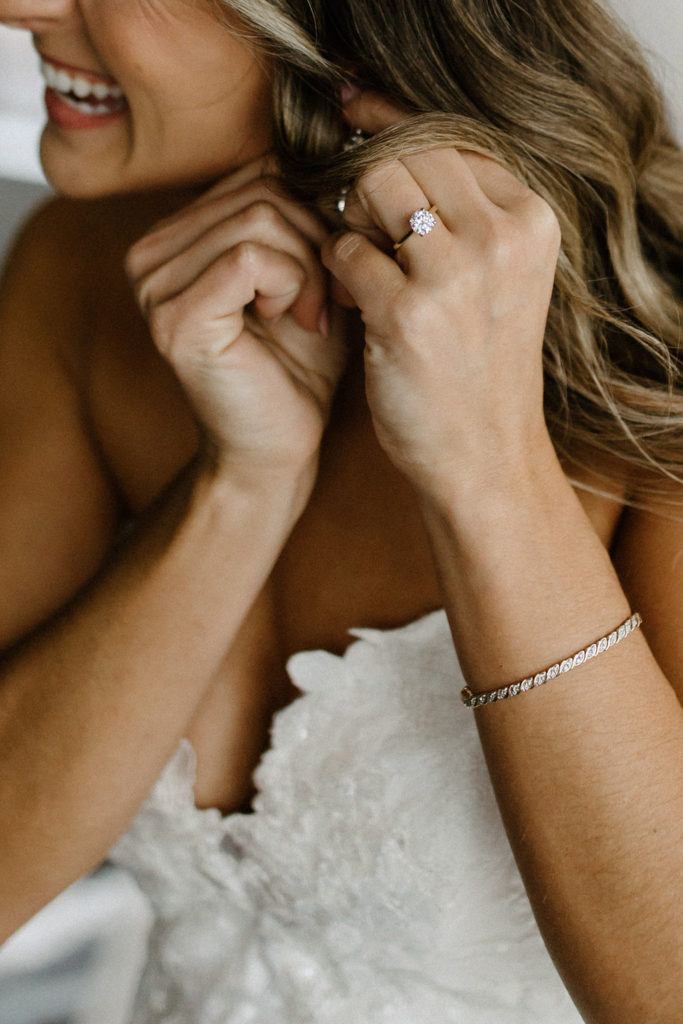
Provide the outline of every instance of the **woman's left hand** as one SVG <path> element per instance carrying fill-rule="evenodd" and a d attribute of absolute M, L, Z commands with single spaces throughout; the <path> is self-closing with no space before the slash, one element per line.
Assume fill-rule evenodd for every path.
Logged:
<path fill-rule="evenodd" d="M 334 237 L 323 246 L 323 261 L 359 306 L 366 329 L 366 389 L 377 435 L 388 456 L 424 495 L 452 494 L 454 486 L 482 486 L 487 479 L 496 487 L 500 472 L 535 456 L 539 443 L 549 444 L 543 416 L 542 345 L 560 241 L 559 223 L 549 205 L 495 161 L 469 151 L 440 147 L 381 163 L 361 176 L 347 202 L 345 218 L 351 230 Z M 347 118 L 365 131 L 374 132 L 406 115 L 371 94 L 362 94 L 347 106 Z M 412 233 L 396 254 L 391 244 L 406 235 L 413 212 L 436 206 L 436 225 L 424 238 Z"/>

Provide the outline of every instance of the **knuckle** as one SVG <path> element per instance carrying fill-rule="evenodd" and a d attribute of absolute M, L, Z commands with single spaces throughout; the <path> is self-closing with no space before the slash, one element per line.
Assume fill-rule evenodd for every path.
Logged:
<path fill-rule="evenodd" d="M 147 261 L 149 247 L 147 243 L 147 235 L 145 237 L 135 242 L 128 250 L 124 259 L 124 269 L 127 276 L 131 282 L 135 282 L 144 271 Z"/>
<path fill-rule="evenodd" d="M 193 333 L 187 330 L 188 325 L 187 310 L 183 309 L 183 302 L 177 298 L 160 304 L 151 311 L 149 317 L 150 330 L 156 346 L 162 355 L 177 368 L 181 367 L 187 360 L 189 353 L 188 339 Z"/>
<path fill-rule="evenodd" d="M 157 346 L 164 354 L 168 354 L 172 348 L 177 335 L 178 322 L 173 302 L 169 301 L 156 306 L 148 312 L 148 321 L 151 333 Z"/>
<path fill-rule="evenodd" d="M 255 272 L 260 262 L 260 249 L 256 244 L 248 240 L 244 240 L 236 244 L 231 253 L 231 261 L 236 272 L 247 275 Z"/>
<path fill-rule="evenodd" d="M 543 198 L 536 193 L 532 193 L 533 198 L 528 201 L 532 209 L 533 222 L 536 232 L 544 236 L 552 243 L 559 243 L 561 236 L 561 230 L 559 221 L 555 212 L 549 203 Z"/>
<path fill-rule="evenodd" d="M 253 226 L 264 225 L 268 228 L 272 228 L 279 222 L 280 218 L 279 214 L 271 202 L 266 199 L 257 199 L 246 208 L 243 215 L 248 226 Z"/>
<path fill-rule="evenodd" d="M 134 288 L 134 292 L 137 303 L 141 310 L 146 314 L 150 314 L 153 306 L 152 290 L 149 278 L 142 278 Z"/>
<path fill-rule="evenodd" d="M 133 285 L 134 294 L 139 307 L 148 318 L 153 308 L 161 303 L 163 292 L 163 281 L 164 275 L 163 268 L 157 268 L 156 270 L 140 273 Z"/>
<path fill-rule="evenodd" d="M 533 264 L 544 263 L 548 258 L 549 254 L 556 256 L 561 244 L 561 227 L 555 212 L 548 202 L 535 192 L 530 192 L 524 204 L 523 215 L 519 222 L 519 231 L 521 239 L 521 246 L 529 262 Z"/>
<path fill-rule="evenodd" d="M 483 204 L 478 214 L 478 222 L 477 229 L 485 244 L 495 247 L 504 239 L 508 230 L 507 216 L 502 209 L 490 202 Z"/>
<path fill-rule="evenodd" d="M 525 233 L 521 225 L 513 222 L 499 222 L 490 237 L 490 247 L 495 263 L 499 266 L 506 266 L 517 263 L 524 248 Z"/>
<path fill-rule="evenodd" d="M 485 211 L 481 211 L 478 228 L 484 247 L 485 252 L 497 263 L 504 263 L 516 256 L 520 238 L 520 226 L 511 215 L 492 203 L 488 203 Z"/>
<path fill-rule="evenodd" d="M 425 300 L 425 297 L 409 288 L 403 288 L 395 298 L 392 304 L 392 317 L 400 329 L 401 335 L 407 340 L 423 338 L 429 334 L 435 318 L 435 310 L 432 302 Z"/>
<path fill-rule="evenodd" d="M 502 217 L 497 217 L 489 238 L 489 247 L 495 264 L 501 267 L 516 268 L 538 264 L 539 260 L 545 261 L 549 250 L 555 250 L 559 247 L 561 236 L 559 221 L 550 205 L 535 193 L 531 192 L 524 202 L 523 211 L 512 215 L 504 213 Z"/>

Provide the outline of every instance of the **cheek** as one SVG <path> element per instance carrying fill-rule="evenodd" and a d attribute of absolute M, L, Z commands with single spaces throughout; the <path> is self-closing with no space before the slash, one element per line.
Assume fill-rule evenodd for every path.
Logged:
<path fill-rule="evenodd" d="M 270 104 L 270 76 L 264 66 L 265 62 L 218 23 L 214 15 L 194 8 L 192 20 L 176 17 L 152 4 L 144 13 L 139 3 L 125 0 L 123 6 L 128 15 L 107 19 L 101 15 L 94 27 L 100 30 L 98 39 L 107 68 L 119 81 L 131 104 L 132 109 L 143 117 L 171 123 L 176 116 L 183 120 L 196 116 L 197 126 L 209 120 L 212 112 L 221 107 L 231 121 L 244 113 L 252 118 L 257 109 L 264 115 Z"/>
<path fill-rule="evenodd" d="M 82 0 L 91 45 L 103 68 L 116 78 L 129 101 L 130 112 L 125 122 L 90 138 L 78 137 L 73 146 L 79 169 L 79 189 L 113 191 L 207 181 L 262 154 L 270 146 L 272 97 L 271 77 L 267 65 L 198 4 L 179 0 Z M 66 152 L 64 139 L 60 135 L 52 161 L 61 171 Z M 87 170 L 88 182 L 80 182 Z"/>

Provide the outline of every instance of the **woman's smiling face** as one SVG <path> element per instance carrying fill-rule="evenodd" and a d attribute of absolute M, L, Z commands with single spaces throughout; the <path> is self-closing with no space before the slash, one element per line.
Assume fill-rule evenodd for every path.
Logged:
<path fill-rule="evenodd" d="M 209 181 L 265 152 L 271 137 L 271 88 L 266 59 L 231 32 L 216 0 L 0 0 L 0 20 L 31 30 L 46 80 L 47 124 L 41 141 L 41 157 L 46 175 L 57 190 L 73 196 L 92 196 Z"/>

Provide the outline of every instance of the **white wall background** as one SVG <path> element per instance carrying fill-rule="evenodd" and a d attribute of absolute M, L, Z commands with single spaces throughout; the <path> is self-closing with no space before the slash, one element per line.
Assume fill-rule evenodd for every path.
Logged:
<path fill-rule="evenodd" d="M 43 182 L 37 155 L 38 142 L 44 114 L 42 81 L 38 71 L 38 59 L 27 32 L 0 26 L 0 176 L 17 180 Z"/>
<path fill-rule="evenodd" d="M 683 0 L 611 0 L 610 6 L 632 30 L 644 46 L 651 66 L 663 86 L 679 141 L 683 144 Z"/>

